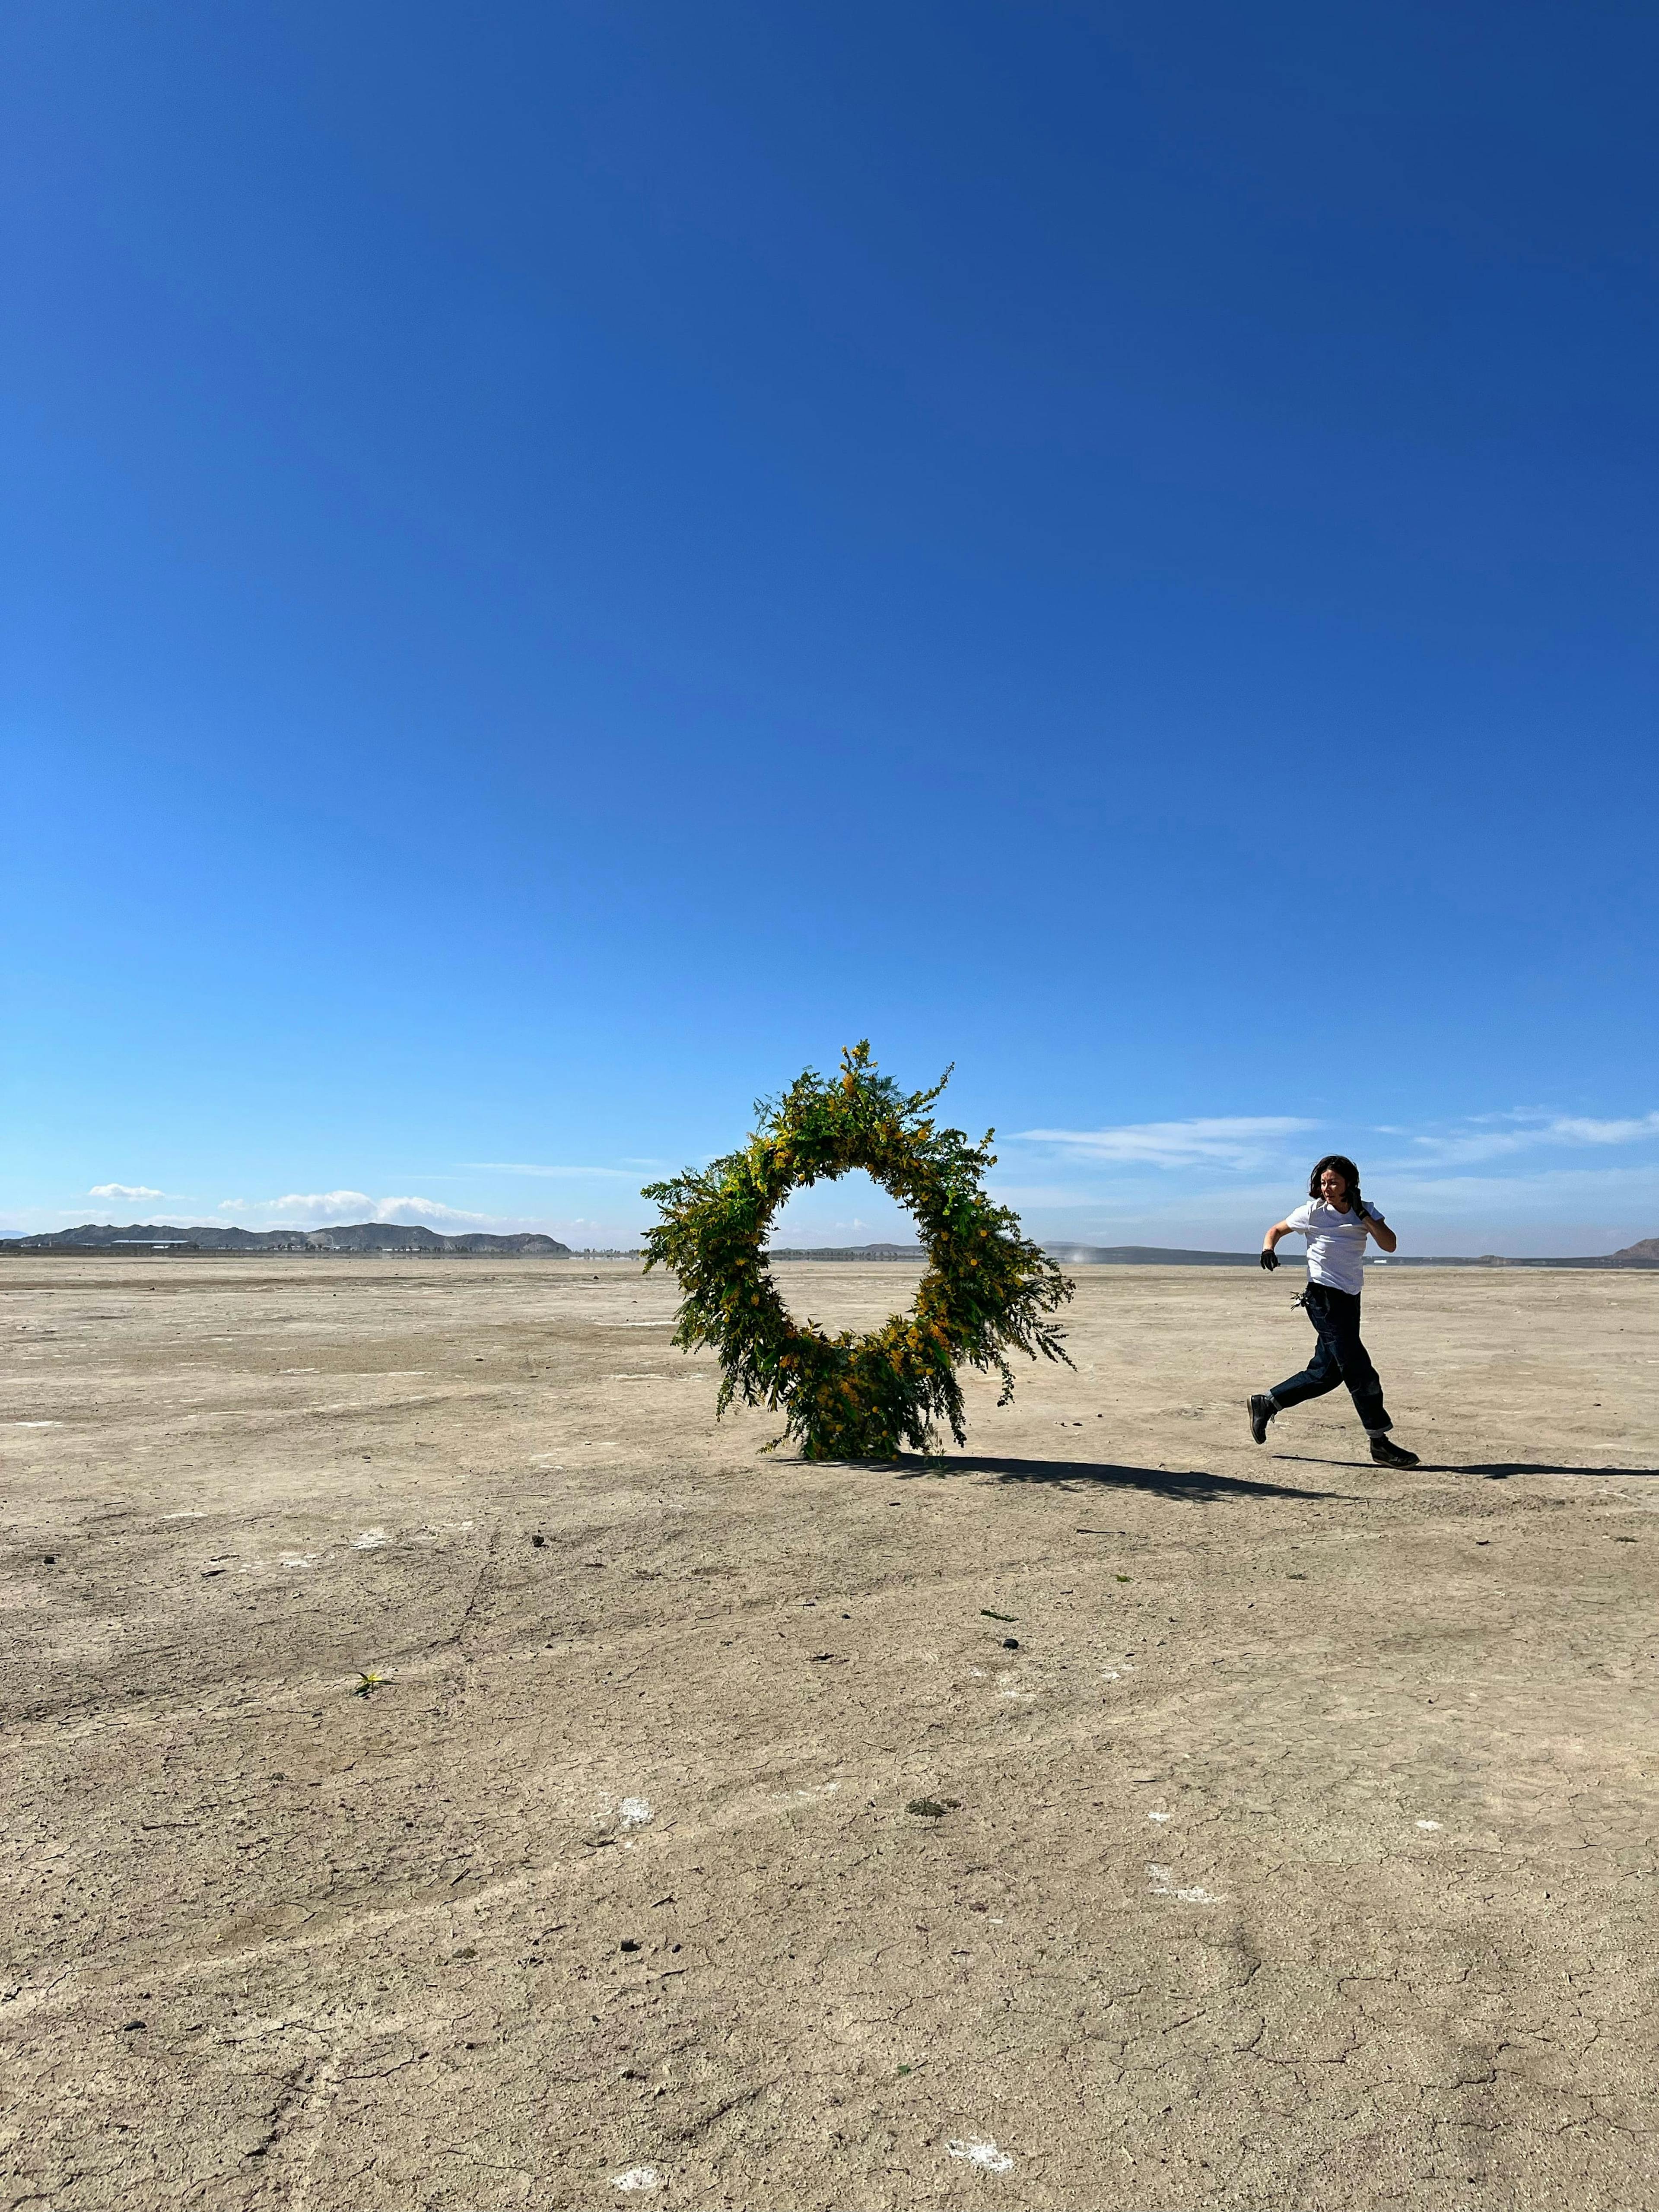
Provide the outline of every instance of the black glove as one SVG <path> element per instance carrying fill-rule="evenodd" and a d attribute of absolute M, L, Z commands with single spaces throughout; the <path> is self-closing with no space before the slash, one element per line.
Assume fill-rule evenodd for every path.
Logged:
<path fill-rule="evenodd" d="M 1270 1272 L 1277 1270 L 1280 1264 L 1273 1249 L 1270 1248 L 1264 1248 L 1260 1254 L 1260 1265 L 1264 1271 Z"/>
<path fill-rule="evenodd" d="M 1363 1221 L 1370 1218 L 1369 1210 L 1357 1189 L 1349 1194 L 1349 1208 L 1357 1219 Z"/>

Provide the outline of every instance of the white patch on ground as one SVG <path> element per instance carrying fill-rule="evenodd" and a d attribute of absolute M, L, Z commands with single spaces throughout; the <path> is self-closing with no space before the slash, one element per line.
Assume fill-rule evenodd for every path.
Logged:
<path fill-rule="evenodd" d="M 11 1425 L 21 1428 L 32 1429 L 43 1429 L 62 1425 L 59 1421 L 49 1419 L 13 1421 Z"/>
<path fill-rule="evenodd" d="M 185 1518 L 208 1517 L 204 1510 L 199 1509 L 183 1509 L 176 1511 L 170 1512 L 161 1516 L 166 1521 Z"/>
<path fill-rule="evenodd" d="M 1173 1816 L 1166 1811 L 1158 1810 L 1149 1813 L 1147 1816 L 1150 1820 L 1158 1823 L 1166 1823 L 1171 1820 Z"/>
<path fill-rule="evenodd" d="M 293 1368 L 279 1370 L 280 1374 L 293 1376 L 314 1374 L 320 1371 L 312 1366 L 303 1368 Z"/>
<path fill-rule="evenodd" d="M 284 1554 L 280 1555 L 280 1564 L 283 1568 L 293 1569 L 312 1568 L 317 1564 L 317 1555 Z"/>
<path fill-rule="evenodd" d="M 1152 1894 L 1173 1897 L 1182 1902 L 1205 1904 L 1218 1901 L 1215 1896 L 1200 1887 L 1173 1887 L 1173 1869 L 1168 1866 L 1149 1863 L 1148 1870 Z"/>
<path fill-rule="evenodd" d="M 380 1547 L 390 1540 L 384 1528 L 376 1527 L 367 1530 L 351 1540 L 351 1548 L 360 1551 L 367 1551 Z"/>
<path fill-rule="evenodd" d="M 626 1828 L 638 1827 L 648 1824 L 653 1817 L 653 1809 L 649 1801 L 641 1797 L 626 1797 L 621 1802 L 621 1824 Z"/>
<path fill-rule="evenodd" d="M 1000 2173 L 1011 2170 L 1014 2163 L 1013 2158 L 990 2139 L 951 2139 L 946 2145 L 948 2154 L 954 2158 L 964 2160 L 989 2172 Z"/>
<path fill-rule="evenodd" d="M 661 2178 L 657 2170 L 647 2166 L 635 2166 L 613 2178 L 611 2185 L 621 2191 L 654 2191 L 661 2185 Z"/>
<path fill-rule="evenodd" d="M 653 1372 L 649 1373 L 632 1373 L 614 1375 L 610 1379 L 614 1382 L 625 1381 L 664 1379 L 660 1373 Z"/>
<path fill-rule="evenodd" d="M 836 1794 L 841 1787 L 840 1781 L 832 1781 L 825 1784 L 798 1789 L 793 1794 L 797 1802 L 815 1802 Z"/>
<path fill-rule="evenodd" d="M 1439 1831 L 1443 1826 L 1439 1821 L 1427 1819 L 1418 1819 L 1414 1824 L 1419 1831 Z"/>

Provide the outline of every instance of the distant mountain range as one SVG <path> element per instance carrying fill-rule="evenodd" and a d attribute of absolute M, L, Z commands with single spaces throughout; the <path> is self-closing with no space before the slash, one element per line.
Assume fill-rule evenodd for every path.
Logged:
<path fill-rule="evenodd" d="M 1042 1248 L 1049 1256 L 1066 1264 L 1231 1266 L 1256 1266 L 1259 1262 L 1259 1253 L 1137 1246 L 1104 1247 L 1052 1243 Z"/>
<path fill-rule="evenodd" d="M 1609 1255 L 1579 1257 L 1484 1255 L 1472 1257 L 1399 1255 L 1386 1261 L 1384 1264 L 1406 1267 L 1471 1267 L 1593 1270 L 1659 1267 L 1659 1237 L 1650 1237 Z"/>
<path fill-rule="evenodd" d="M 766 1255 L 768 1261 L 794 1261 L 871 1262 L 884 1261 L 908 1261 L 921 1264 L 927 1257 L 921 1246 L 876 1243 L 860 1247 L 839 1248 L 796 1248 L 769 1247 Z"/>
<path fill-rule="evenodd" d="M 1054 1243 L 1042 1248 L 1049 1256 L 1066 1263 L 1229 1266 L 1257 1264 L 1257 1253 L 1222 1252 L 1133 1246 L 1105 1248 Z M 878 1244 L 847 1248 L 769 1248 L 768 1260 L 863 1262 L 902 1261 L 921 1265 L 927 1255 L 919 1245 Z"/>
<path fill-rule="evenodd" d="M 1577 1258 L 1510 1258 L 1492 1255 L 1473 1257 L 1384 1256 L 1379 1264 L 1415 1267 L 1496 1267 L 1592 1269 L 1659 1267 L 1659 1237 L 1646 1239 L 1608 1255 Z M 1242 1253 L 1127 1246 L 1109 1248 L 1055 1244 L 1043 1247 L 1050 1256 L 1070 1264 L 1258 1266 L 1259 1249 Z M 1290 1265 L 1303 1264 L 1304 1255 L 1292 1250 L 1282 1255 Z M 1379 1258 L 1375 1253 L 1367 1255 L 1375 1262 Z"/>
<path fill-rule="evenodd" d="M 1042 1248 L 1053 1258 L 1073 1264 L 1252 1265 L 1257 1261 L 1255 1253 L 1216 1252 L 1133 1246 L 1106 1248 L 1054 1243 Z M 899 1261 L 921 1264 L 927 1255 L 920 1245 L 878 1244 L 846 1248 L 769 1248 L 768 1260 L 864 1262 Z"/>
<path fill-rule="evenodd" d="M 1065 1264 L 1223 1267 L 1256 1267 L 1259 1263 L 1259 1249 L 1243 1252 L 1138 1246 L 1103 1247 L 1052 1242 L 1042 1248 L 1049 1256 Z M 1645 1239 L 1612 1255 L 1585 1258 L 1425 1257 L 1402 1255 L 1383 1264 L 1417 1267 L 1498 1267 L 1593 1269 L 1659 1267 L 1659 1237 Z M 921 1264 L 927 1256 L 921 1246 L 878 1243 L 853 1248 L 771 1248 L 766 1256 L 772 1261 L 866 1262 L 902 1261 Z M 1303 1253 L 1286 1252 L 1284 1261 L 1293 1267 L 1304 1263 Z"/>
<path fill-rule="evenodd" d="M 0 1239 L 0 1250 L 42 1252 L 154 1250 L 164 1248 L 229 1253 L 420 1251 L 439 1254 L 563 1258 L 574 1256 L 570 1247 L 537 1231 L 498 1236 L 479 1231 L 446 1236 L 423 1227 L 376 1222 L 311 1230 L 285 1229 L 258 1231 L 226 1225 L 86 1224 L 58 1232 Z M 1042 1248 L 1050 1256 L 1066 1264 L 1224 1267 L 1254 1267 L 1259 1253 L 1138 1246 L 1103 1247 L 1054 1243 Z M 1659 1267 L 1659 1236 L 1603 1256 L 1581 1258 L 1428 1257 L 1403 1255 L 1385 1262 L 1395 1266 L 1594 1269 Z M 769 1261 L 924 1263 L 927 1255 L 921 1246 L 881 1243 L 845 1248 L 769 1248 Z M 1299 1264 L 1302 1255 L 1292 1254 L 1289 1263 Z"/>
<path fill-rule="evenodd" d="M 233 1253 L 304 1251 L 333 1252 L 414 1250 L 438 1253 L 561 1258 L 573 1256 L 569 1247 L 541 1233 L 494 1235 L 477 1231 L 447 1236 L 425 1228 L 387 1223 L 365 1223 L 314 1230 L 278 1229 L 261 1232 L 226 1225 L 87 1224 L 49 1234 L 3 1240 L 11 1249 L 39 1251 L 154 1249 L 161 1247 Z"/>

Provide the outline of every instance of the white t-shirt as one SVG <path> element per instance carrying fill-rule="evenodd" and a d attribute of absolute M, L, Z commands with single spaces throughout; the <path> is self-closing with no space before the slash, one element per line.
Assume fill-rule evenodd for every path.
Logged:
<path fill-rule="evenodd" d="M 1309 1279 L 1355 1296 L 1363 1291 L 1363 1265 L 1367 1234 L 1364 1225 L 1352 1211 L 1339 1211 L 1322 1199 L 1307 1200 L 1285 1217 L 1287 1228 L 1306 1237 Z M 1383 1217 L 1367 1203 L 1370 1219 L 1381 1223 Z"/>

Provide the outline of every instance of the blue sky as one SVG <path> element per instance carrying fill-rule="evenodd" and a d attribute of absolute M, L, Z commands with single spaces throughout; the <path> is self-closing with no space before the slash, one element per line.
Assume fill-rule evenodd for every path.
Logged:
<path fill-rule="evenodd" d="M 1002 1188 L 1042 1236 L 1243 1245 L 1298 1194 L 1313 1153 L 1351 1149 L 1411 1251 L 1594 1251 L 1659 1231 L 1656 945 L 1654 82 L 1659 18 L 1633 7 L 816 6 L 173 5 L 117 11 L 65 2 L 11 14 L 2 94 L 8 226 L 4 1182 L 0 1227 L 88 1219 L 458 1218 L 609 1243 L 643 1225 L 639 1182 L 740 1139 L 754 1099 L 866 1035 L 887 1070 L 920 1086 L 954 1060 L 957 1117 L 999 1130 Z M 892 1233 L 893 1212 L 849 1183 L 798 1200 L 789 1235 Z"/>

